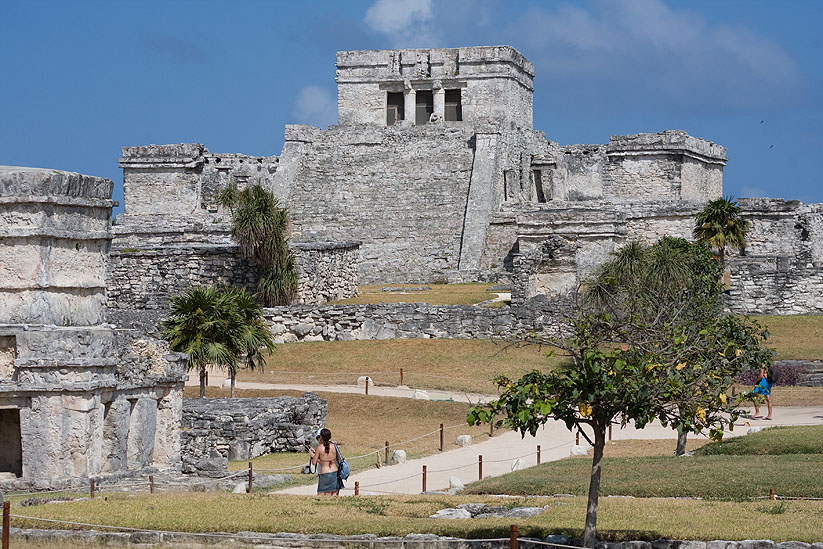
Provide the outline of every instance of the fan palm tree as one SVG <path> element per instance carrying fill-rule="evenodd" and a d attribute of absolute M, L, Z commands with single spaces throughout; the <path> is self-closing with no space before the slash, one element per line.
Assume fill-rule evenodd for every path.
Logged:
<path fill-rule="evenodd" d="M 286 208 L 280 208 L 273 194 L 257 184 L 238 191 L 235 185 L 229 185 L 220 192 L 218 201 L 232 211 L 232 236 L 238 244 L 242 255 L 256 264 L 259 270 L 258 293 L 266 306 L 290 304 L 297 290 L 297 273 L 296 262 L 285 237 L 288 226 L 288 216 Z"/>
<path fill-rule="evenodd" d="M 187 366 L 189 370 L 197 369 L 200 377 L 200 397 L 205 398 L 206 368 L 211 365 L 227 369 L 231 378 L 231 396 L 235 397 L 235 384 L 236 372 L 242 360 L 248 368 L 263 367 L 263 351 L 273 349 L 273 342 L 262 317 L 262 310 L 255 297 L 244 290 L 231 287 L 222 290 L 214 287 L 190 287 L 182 295 L 171 297 L 169 318 L 163 322 L 164 334 L 172 350 L 189 354 Z"/>
<path fill-rule="evenodd" d="M 732 196 L 709 201 L 697 215 L 693 235 L 696 240 L 708 243 L 717 253 L 720 262 L 724 263 L 726 249 L 736 249 L 741 250 L 745 248 L 746 237 L 751 228 L 751 222 L 741 217 L 742 208 Z"/>

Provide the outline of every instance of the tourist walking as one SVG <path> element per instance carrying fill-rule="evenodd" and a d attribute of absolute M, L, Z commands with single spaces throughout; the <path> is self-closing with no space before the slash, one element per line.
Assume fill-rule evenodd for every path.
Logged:
<path fill-rule="evenodd" d="M 768 414 L 764 419 L 760 414 L 758 403 L 759 396 L 755 397 L 754 401 L 755 414 L 752 418 L 759 419 L 772 420 L 772 401 L 771 392 L 774 381 L 773 373 L 773 369 L 764 365 L 761 366 L 760 373 L 760 377 L 754 388 L 755 395 L 760 395 L 765 396 L 767 403 Z"/>
<path fill-rule="evenodd" d="M 339 463 L 340 459 L 336 448 L 336 444 L 331 441 L 331 433 L 329 429 L 325 428 L 319 430 L 316 436 L 318 443 L 318 447 L 309 449 L 309 453 L 311 457 L 311 463 L 316 466 L 319 477 L 318 482 L 317 495 L 335 496 L 339 495 L 339 491 L 343 486 L 343 482 L 339 475 Z"/>

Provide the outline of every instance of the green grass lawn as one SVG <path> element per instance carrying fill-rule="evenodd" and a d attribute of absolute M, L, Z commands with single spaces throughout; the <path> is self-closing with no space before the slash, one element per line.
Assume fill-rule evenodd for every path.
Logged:
<path fill-rule="evenodd" d="M 759 433 L 720 443 L 706 444 L 691 457 L 659 456 L 625 457 L 604 457 L 601 490 L 601 496 L 616 495 L 642 497 L 695 497 L 726 500 L 757 498 L 767 496 L 771 488 L 784 497 L 823 497 L 823 480 L 819 477 L 823 466 L 823 427 L 819 426 L 769 428 Z M 592 461 L 585 456 L 561 460 L 467 485 L 467 492 L 479 494 L 539 495 L 566 493 L 583 495 L 587 493 Z"/>
<path fill-rule="evenodd" d="M 507 537 L 510 523 L 518 523 L 521 536 L 542 537 L 555 532 L 580 537 L 586 510 L 586 498 L 519 498 L 503 500 L 482 496 L 370 496 L 327 498 L 258 494 L 116 494 L 94 500 L 20 508 L 15 503 L 11 513 L 65 520 L 140 528 L 200 532 L 239 532 L 243 531 L 350 534 L 372 533 L 381 536 L 424 532 L 469 538 Z M 813 542 L 823 539 L 823 501 L 762 502 L 730 502 L 696 500 L 601 498 L 598 516 L 598 531 L 601 538 L 616 541 L 638 539 L 765 539 Z M 494 505 L 550 506 L 546 513 L 527 519 L 434 520 L 427 517 L 440 509 L 470 502 L 483 502 Z M 43 523 L 12 518 L 12 527 L 44 527 Z"/>

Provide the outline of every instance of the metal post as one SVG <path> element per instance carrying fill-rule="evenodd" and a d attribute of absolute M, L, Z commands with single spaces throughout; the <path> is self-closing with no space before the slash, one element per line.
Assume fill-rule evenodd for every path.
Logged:
<path fill-rule="evenodd" d="M 154 476 L 150 474 L 149 479 L 150 489 L 150 493 L 153 494 L 155 493 L 155 489 Z"/>
<path fill-rule="evenodd" d="M 427 479 L 427 466 L 423 464 L 422 469 L 422 491 L 424 494 L 427 490 L 426 491 Z"/>
<path fill-rule="evenodd" d="M 444 425 L 442 422 L 440 425 L 440 452 L 444 452 Z"/>
<path fill-rule="evenodd" d="M 400 368 L 400 384 L 401 386 L 404 385 L 404 373 L 403 368 Z"/>
<path fill-rule="evenodd" d="M 366 376 L 365 383 L 365 394 L 368 395 L 369 393 L 369 378 L 370 377 Z"/>
<path fill-rule="evenodd" d="M 518 525 L 510 525 L 510 549 L 519 549 L 518 534 Z"/>
<path fill-rule="evenodd" d="M 536 459 L 538 466 L 541 462 L 541 445 L 537 445 L 537 459 Z"/>
<path fill-rule="evenodd" d="M 354 495 L 357 496 L 359 495 L 359 481 L 355 481 Z"/>
<path fill-rule="evenodd" d="M 612 439 L 612 425 L 610 422 L 608 429 L 608 440 L 611 441 Z"/>
<path fill-rule="evenodd" d="M 2 549 L 9 549 L 10 543 L 10 501 L 4 501 L 3 504 L 2 531 Z"/>
<path fill-rule="evenodd" d="M 248 462 L 248 493 L 252 494 L 253 484 L 253 464 L 252 462 Z"/>
<path fill-rule="evenodd" d="M 385 462 L 387 466 L 389 463 L 389 441 L 385 441 Z"/>
<path fill-rule="evenodd" d="M 482 455 L 478 455 L 478 470 L 479 480 L 482 480 L 483 476 L 483 466 Z"/>
<path fill-rule="evenodd" d="M 95 497 L 95 481 L 96 480 L 92 479 L 90 481 L 90 499 L 94 499 Z"/>

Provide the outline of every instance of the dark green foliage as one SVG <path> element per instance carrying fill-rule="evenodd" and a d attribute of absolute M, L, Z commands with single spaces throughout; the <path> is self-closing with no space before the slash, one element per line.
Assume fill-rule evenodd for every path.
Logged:
<path fill-rule="evenodd" d="M 693 234 L 694 238 L 699 241 L 708 243 L 718 254 L 722 263 L 726 248 L 741 249 L 745 247 L 746 237 L 751 228 L 751 223 L 741 217 L 742 209 L 732 196 L 709 201 L 702 210 L 697 214 Z"/>
<path fill-rule="evenodd" d="M 238 243 L 243 256 L 253 261 L 259 268 L 258 291 L 262 300 L 266 306 L 287 305 L 292 302 L 297 291 L 297 272 L 296 263 L 285 236 L 288 228 L 288 214 L 286 208 L 280 208 L 274 196 L 258 184 L 238 191 L 234 185 L 229 185 L 221 191 L 218 197 L 220 204 L 230 208 L 232 212 L 232 236 Z"/>
<path fill-rule="evenodd" d="M 189 354 L 188 369 L 198 369 L 201 380 L 200 396 L 205 397 L 205 370 L 210 365 L 226 368 L 231 376 L 233 397 L 236 372 L 241 364 L 251 369 L 264 367 L 265 362 L 263 352 L 273 349 L 273 340 L 262 316 L 262 309 L 255 297 L 244 290 L 233 287 L 224 288 L 191 286 L 184 294 L 170 298 L 170 317 L 162 323 L 162 328 L 172 350 Z"/>

